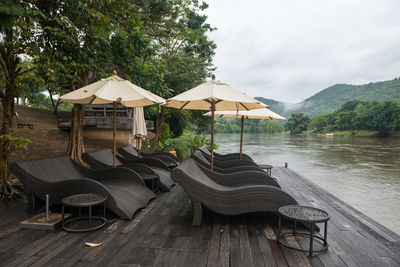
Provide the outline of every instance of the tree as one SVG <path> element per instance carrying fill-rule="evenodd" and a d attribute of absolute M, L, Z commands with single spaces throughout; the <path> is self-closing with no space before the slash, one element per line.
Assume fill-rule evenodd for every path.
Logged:
<path fill-rule="evenodd" d="M 114 25 L 113 14 L 118 12 L 117 3 L 104 0 L 102 1 L 66 1 L 56 0 L 51 2 L 44 0 L 37 0 L 36 5 L 45 15 L 47 19 L 40 22 L 43 29 L 40 35 L 40 43 L 42 50 L 39 56 L 40 60 L 44 64 L 50 65 L 57 75 L 53 78 L 57 83 L 56 88 L 64 88 L 72 91 L 97 80 L 100 78 L 111 74 L 111 70 L 107 71 L 104 67 L 109 62 L 110 52 L 110 40 L 112 25 Z M 75 104 L 73 109 L 72 126 L 67 152 L 71 158 L 79 162 L 82 162 L 81 156 L 84 151 L 82 132 L 84 106 Z"/>
<path fill-rule="evenodd" d="M 316 132 L 322 132 L 327 130 L 329 126 L 329 116 L 324 114 L 320 114 L 312 119 L 310 125 Z"/>
<path fill-rule="evenodd" d="M 36 43 L 36 31 L 39 26 L 33 22 L 42 15 L 36 8 L 27 1 L 13 0 L 4 0 L 0 5 L 0 63 L 1 67 L 0 88 L 0 95 L 3 111 L 3 118 L 0 130 L 0 174 L 2 181 L 1 194 L 7 198 L 12 197 L 15 193 L 9 181 L 9 173 L 8 169 L 9 157 L 12 147 L 12 134 L 14 106 L 14 98 L 20 95 L 25 87 L 21 86 L 24 75 L 32 70 L 31 64 L 26 64 L 21 57 L 29 58 L 30 54 L 38 50 Z"/>
<path fill-rule="evenodd" d="M 299 134 L 308 129 L 309 124 L 311 120 L 307 115 L 304 115 L 304 113 L 299 113 L 295 114 L 291 114 L 291 116 L 285 126 L 286 130 L 290 130 L 290 134 Z"/>
<path fill-rule="evenodd" d="M 271 134 L 280 133 L 281 131 L 281 127 L 279 123 L 275 121 L 267 121 L 267 133 Z"/>
<path fill-rule="evenodd" d="M 385 137 L 389 136 L 389 131 L 398 127 L 397 123 L 399 119 L 400 110 L 400 106 L 398 101 L 387 101 L 383 102 L 370 102 L 359 104 L 355 110 L 354 126 L 360 129 L 376 130 L 379 137 Z"/>

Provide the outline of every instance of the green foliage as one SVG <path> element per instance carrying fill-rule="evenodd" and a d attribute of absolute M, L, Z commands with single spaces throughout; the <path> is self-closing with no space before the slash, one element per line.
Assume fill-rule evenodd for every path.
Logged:
<path fill-rule="evenodd" d="M 292 114 L 285 126 L 286 130 L 290 130 L 290 134 L 301 134 L 302 132 L 307 130 L 311 120 L 307 115 L 304 115 L 304 113 L 299 113 L 295 114 Z"/>
<path fill-rule="evenodd" d="M 171 138 L 172 136 L 169 124 L 167 123 L 163 123 L 162 126 L 162 128 L 160 136 L 160 141 L 163 142 L 166 140 Z"/>
<path fill-rule="evenodd" d="M 210 150 L 211 148 L 211 140 L 202 135 L 192 135 L 189 141 L 190 147 L 190 149 L 192 153 L 200 147 L 206 145 Z M 214 149 L 218 149 L 218 147 L 214 142 Z"/>
<path fill-rule="evenodd" d="M 37 93 L 37 94 L 30 96 L 29 95 L 28 101 L 31 105 L 38 108 L 49 109 L 53 109 L 54 107 L 51 99 L 43 93 Z M 73 107 L 73 104 L 67 103 L 61 103 L 57 105 L 57 111 L 71 111 Z"/>
<path fill-rule="evenodd" d="M 281 128 L 280 124 L 275 121 L 267 121 L 267 133 L 272 134 L 279 133 L 281 132 Z"/>
<path fill-rule="evenodd" d="M 400 130 L 400 102 L 396 100 L 379 102 L 369 102 L 355 100 L 344 103 L 341 108 L 332 113 L 324 115 L 320 115 L 314 118 L 311 123 L 311 127 L 315 130 L 319 132 L 326 130 L 338 130 L 342 131 L 349 130 L 353 131 L 356 130 L 372 130 L 377 131 L 378 136 L 384 137 L 389 135 L 390 130 Z"/>
<path fill-rule="evenodd" d="M 320 114 L 312 119 L 310 125 L 310 127 L 316 131 L 317 132 L 324 132 L 328 131 L 329 127 L 329 119 L 328 115 L 322 114 Z"/>
<path fill-rule="evenodd" d="M 282 132 L 281 126 L 278 122 L 270 120 L 252 119 L 246 119 L 245 121 L 244 132 L 247 133 L 251 132 L 252 133 L 268 133 L 273 134 Z M 237 119 L 217 118 L 215 122 L 215 133 L 241 133 L 241 119 Z"/>
<path fill-rule="evenodd" d="M 8 140 L 10 143 L 14 148 L 15 149 L 22 148 L 28 149 L 28 144 L 33 142 L 28 139 L 20 137 L 14 137 L 8 134 L 3 134 L 5 135 L 0 135 L 0 141 L 3 141 Z"/>
<path fill-rule="evenodd" d="M 172 149 L 175 143 L 173 139 L 171 138 L 166 139 L 161 141 L 159 141 L 159 147 L 160 147 L 162 151 L 164 151 L 168 149 Z"/>
<path fill-rule="evenodd" d="M 182 135 L 185 127 L 184 116 L 181 110 L 174 109 L 170 111 L 170 116 L 166 121 L 169 125 L 174 137 L 178 137 Z"/>

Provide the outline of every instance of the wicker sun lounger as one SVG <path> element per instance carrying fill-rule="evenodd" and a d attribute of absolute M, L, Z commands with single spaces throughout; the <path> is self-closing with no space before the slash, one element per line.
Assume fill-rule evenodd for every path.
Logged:
<path fill-rule="evenodd" d="M 153 180 L 157 188 L 163 191 L 169 191 L 174 184 L 174 183 L 170 177 L 170 172 L 167 166 L 165 170 L 164 168 L 156 167 L 152 164 L 148 165 L 149 163 L 146 164 L 146 160 L 142 161 L 138 160 L 127 162 L 129 161 L 122 162 L 119 157 L 116 162 L 117 167 L 125 167 L 130 169 L 137 173 L 145 181 L 149 181 L 151 184 Z M 93 168 L 98 169 L 108 168 L 113 166 L 113 153 L 111 149 L 102 150 L 84 153 L 81 158 Z M 161 165 L 162 163 L 156 166 Z"/>
<path fill-rule="evenodd" d="M 226 215 L 235 215 L 254 212 L 277 212 L 281 206 L 298 204 L 294 198 L 281 189 L 273 186 L 263 185 L 242 185 L 239 178 L 228 181 L 221 180 L 217 182 L 203 172 L 193 159 L 189 158 L 183 162 L 171 172 L 172 179 L 180 185 L 181 185 L 191 200 L 193 205 L 194 213 L 192 225 L 197 226 L 201 225 L 203 209 L 203 205 L 215 212 Z M 232 184 L 233 180 L 238 181 L 238 184 Z M 247 177 L 242 178 L 247 180 Z"/>
<path fill-rule="evenodd" d="M 232 186 L 243 185 L 268 185 L 276 187 L 281 188 L 279 184 L 277 179 L 270 176 L 265 172 L 260 170 L 249 170 L 226 173 L 216 171 L 202 165 L 196 162 L 200 169 L 209 177 L 217 183 L 222 184 L 227 186 L 232 185 Z"/>
<path fill-rule="evenodd" d="M 222 162 L 215 159 L 214 160 L 214 170 L 220 173 L 231 173 L 252 170 L 262 171 L 262 170 L 256 163 L 247 161 L 245 163 L 243 160 L 235 159 L 227 161 L 222 161 Z M 208 168 L 210 168 L 210 161 L 205 157 L 203 153 L 198 150 L 196 150 L 196 151 L 192 153 L 191 158 L 192 158 L 198 163 Z"/>
<path fill-rule="evenodd" d="M 144 158 L 156 158 L 162 161 L 171 169 L 172 169 L 179 165 L 179 160 L 172 154 L 168 152 L 159 152 L 152 154 L 145 153 L 141 152 L 140 156 Z M 128 145 L 121 147 L 118 149 L 118 153 L 126 159 L 132 160 L 136 160 L 138 157 L 138 152 L 134 146 L 132 145 Z"/>
<path fill-rule="evenodd" d="M 240 159 L 240 153 L 234 153 L 224 154 L 220 154 L 214 151 L 213 154 L 214 154 L 214 158 L 220 160 L 227 160 L 236 159 Z M 206 146 L 203 146 L 197 149 L 200 150 L 208 159 L 211 155 L 211 153 L 210 151 Z M 242 153 L 242 159 L 245 160 L 253 161 L 253 159 L 248 155 L 244 153 Z"/>
<path fill-rule="evenodd" d="M 46 194 L 49 194 L 51 204 L 60 204 L 62 199 L 73 194 L 96 193 L 107 197 L 106 206 L 113 212 L 122 219 L 132 219 L 136 211 L 147 206 L 148 202 L 152 199 L 156 197 L 154 193 L 146 187 L 142 179 L 132 171 L 126 168 L 111 168 L 100 170 L 90 169 L 74 162 L 67 156 L 58 156 L 60 157 L 46 158 L 15 162 L 11 164 L 10 168 L 13 174 L 19 178 L 28 196 L 28 211 L 35 212 L 39 207 L 38 203 L 46 199 Z"/>

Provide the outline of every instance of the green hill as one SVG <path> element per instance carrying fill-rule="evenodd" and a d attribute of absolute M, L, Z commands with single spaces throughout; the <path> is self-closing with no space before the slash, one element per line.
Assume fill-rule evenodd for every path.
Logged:
<path fill-rule="evenodd" d="M 348 101 L 356 99 L 366 101 L 385 101 L 395 99 L 400 100 L 400 78 L 396 78 L 388 81 L 377 82 L 361 85 L 336 84 L 323 90 L 299 103 L 295 104 L 286 103 L 260 97 L 255 97 L 260 101 L 270 106 L 270 109 L 286 117 L 293 113 L 300 113 L 302 112 L 312 117 L 324 113 L 329 113 L 334 111 L 341 107 L 341 105 Z"/>

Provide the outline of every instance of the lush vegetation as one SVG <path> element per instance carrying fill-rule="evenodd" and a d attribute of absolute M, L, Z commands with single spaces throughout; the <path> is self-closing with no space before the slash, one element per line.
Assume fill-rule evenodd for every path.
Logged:
<path fill-rule="evenodd" d="M 113 69 L 117 70 L 118 75 L 165 98 L 178 94 L 204 81 L 213 69 L 212 60 L 216 46 L 206 34 L 215 29 L 206 22 L 207 18 L 202 12 L 208 7 L 206 3 L 195 0 L 177 0 L 161 1 L 145 0 L 139 1 L 127 0 L 111 1 L 107 0 L 93 1 L 87 0 L 67 1 L 55 0 L 51 1 L 43 0 L 28 1 L 24 0 L 5 0 L 0 3 L 0 94 L 3 110 L 3 118 L 0 135 L 12 136 L 14 103 L 14 98 L 18 97 L 28 99 L 30 103 L 42 107 L 52 108 L 56 113 L 58 109 L 69 108 L 58 105 L 57 96 L 81 87 L 105 77 L 111 76 Z M 172 133 L 176 137 L 182 134 L 186 123 L 192 121 L 199 125 L 196 130 L 200 132 L 206 130 L 206 119 L 198 112 L 179 112 L 172 109 L 150 107 L 145 109 L 148 117 L 156 121 L 156 137 L 154 141 L 158 143 L 165 122 L 170 124 Z M 74 104 L 71 134 L 67 153 L 74 159 L 80 162 L 83 149 L 82 126 L 84 106 Z M 3 183 L 8 183 L 8 162 L 11 151 L 10 138 L 2 138 L 0 142 L 0 166 Z"/>
<path fill-rule="evenodd" d="M 281 132 L 281 126 L 278 122 L 269 120 L 253 119 L 246 119 L 244 126 L 244 132 L 249 133 L 270 133 L 272 134 Z M 216 119 L 215 124 L 215 133 L 241 133 L 241 119 L 225 119 L 219 118 L 221 119 Z"/>
<path fill-rule="evenodd" d="M 285 125 L 285 129 L 289 131 L 291 135 L 292 134 L 299 134 L 308 129 L 311 119 L 306 115 L 303 114 L 305 113 L 295 113 L 297 114 L 292 114 Z"/>
<path fill-rule="evenodd" d="M 400 102 L 396 100 L 379 102 L 374 101 L 370 102 L 355 100 L 344 103 L 341 108 L 332 113 L 319 115 L 312 120 L 310 126 L 317 132 L 337 131 L 348 130 L 369 130 L 376 131 L 378 136 L 384 137 L 389 136 L 390 130 L 400 130 Z"/>
<path fill-rule="evenodd" d="M 340 108 L 345 103 L 352 100 L 369 101 L 388 101 L 396 99 L 400 101 L 400 78 L 396 78 L 392 80 L 372 83 L 361 85 L 336 84 L 323 90 L 301 102 L 296 104 L 285 103 L 261 97 L 257 97 L 258 100 L 270 106 L 271 110 L 283 116 L 289 116 L 293 113 L 303 113 L 313 118 L 314 117 L 320 114 L 325 114 L 330 113 Z"/>
<path fill-rule="evenodd" d="M 371 102 L 354 100 L 344 103 L 341 108 L 331 113 L 318 115 L 311 120 L 308 116 L 302 113 L 298 114 L 292 114 L 284 128 L 292 134 L 299 134 L 308 129 L 318 133 L 325 133 L 335 131 L 345 131 L 366 130 L 375 131 L 377 136 L 384 137 L 388 137 L 391 130 L 400 130 L 400 102 L 396 100 L 379 102 L 375 101 Z"/>

